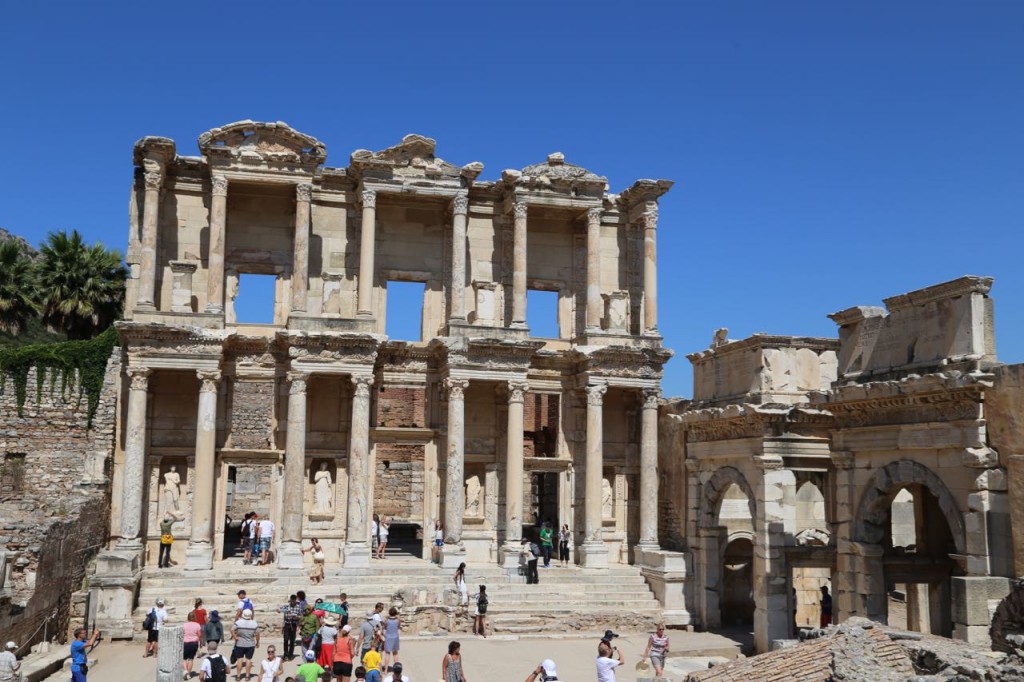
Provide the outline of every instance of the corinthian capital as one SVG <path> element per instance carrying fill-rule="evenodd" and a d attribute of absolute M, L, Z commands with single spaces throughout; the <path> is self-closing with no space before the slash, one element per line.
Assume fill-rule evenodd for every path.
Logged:
<path fill-rule="evenodd" d="M 649 209 L 640 217 L 644 228 L 647 229 L 653 230 L 657 228 L 658 218 L 658 211 L 657 206 Z"/>
<path fill-rule="evenodd" d="M 289 395 L 305 394 L 307 389 L 308 373 L 299 371 L 292 371 L 287 373 L 287 380 L 290 382 Z"/>
<path fill-rule="evenodd" d="M 516 219 L 525 219 L 527 216 L 527 204 L 523 201 L 515 201 L 513 208 L 513 214 Z"/>
<path fill-rule="evenodd" d="M 201 393 L 212 392 L 216 392 L 220 380 L 222 375 L 219 370 L 197 370 L 197 376 L 201 383 L 200 390 Z"/>
<path fill-rule="evenodd" d="M 601 221 L 603 212 L 600 207 L 593 207 L 587 210 L 587 220 L 589 225 L 598 225 L 599 227 Z"/>
<path fill-rule="evenodd" d="M 212 176 L 212 196 L 227 196 L 228 186 L 228 180 L 226 177 L 219 175 Z"/>
<path fill-rule="evenodd" d="M 656 409 L 659 407 L 660 399 L 662 395 L 662 391 L 657 388 L 648 388 L 642 390 L 643 404 L 643 409 Z"/>
<path fill-rule="evenodd" d="M 587 396 L 587 404 L 593 406 L 603 406 L 603 397 L 607 391 L 608 387 L 602 384 L 603 385 L 589 385 L 584 388 Z"/>
<path fill-rule="evenodd" d="M 312 185 L 308 183 L 300 183 L 296 185 L 296 195 L 297 201 L 304 202 L 309 202 L 311 199 Z"/>
<path fill-rule="evenodd" d="M 162 187 L 164 179 L 164 174 L 157 170 L 152 170 L 144 173 L 145 190 L 158 190 Z"/>
<path fill-rule="evenodd" d="M 526 382 L 508 382 L 508 403 L 524 403 L 525 395 L 529 389 L 529 384 Z"/>
<path fill-rule="evenodd" d="M 465 215 L 468 211 L 468 195 L 464 193 L 457 194 L 452 201 L 452 210 L 455 215 Z"/>
<path fill-rule="evenodd" d="M 448 394 L 449 401 L 456 400 L 460 401 L 464 399 L 464 392 L 469 384 L 469 380 L 460 379 L 446 378 L 443 383 L 444 387 Z"/>
<path fill-rule="evenodd" d="M 371 388 L 374 382 L 374 377 L 371 375 L 352 375 L 351 380 L 354 386 L 355 391 L 354 396 L 357 398 L 364 399 L 369 398 Z"/>
<path fill-rule="evenodd" d="M 364 208 L 375 208 L 376 204 L 377 192 L 374 190 L 367 189 L 362 191 L 361 196 L 362 204 Z"/>
<path fill-rule="evenodd" d="M 152 372 L 151 368 L 143 367 L 127 367 L 126 372 L 130 380 L 130 389 L 145 391 L 148 387 L 148 378 Z"/>

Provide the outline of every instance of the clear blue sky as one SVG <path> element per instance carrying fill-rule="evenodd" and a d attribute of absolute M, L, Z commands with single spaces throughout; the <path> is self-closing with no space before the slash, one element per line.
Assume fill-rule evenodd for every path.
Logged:
<path fill-rule="evenodd" d="M 0 161 L 0 224 L 36 243 L 50 230 L 69 227 L 123 250 L 126 242 L 132 142 L 146 134 L 176 138 L 180 154 L 197 154 L 195 139 L 206 129 L 240 119 L 283 120 L 327 143 L 330 164 L 344 166 L 352 149 L 383 149 L 413 131 L 438 139 L 438 155 L 458 165 L 479 159 L 486 165 L 482 180 L 540 161 L 552 150 L 609 178 L 615 192 L 641 177 L 671 178 L 677 185 L 662 201 L 659 235 L 661 329 L 676 354 L 664 381 L 668 395 L 690 395 L 690 368 L 684 354 L 706 348 L 716 327 L 727 326 L 733 339 L 759 332 L 834 336 L 828 313 L 969 273 L 994 276 L 999 354 L 1004 361 L 1024 361 L 1024 225 L 1024 2 L 424 2 L 410 2 L 366 3 L 8 3 L 0 27 L 0 118 L 5 132 Z"/>

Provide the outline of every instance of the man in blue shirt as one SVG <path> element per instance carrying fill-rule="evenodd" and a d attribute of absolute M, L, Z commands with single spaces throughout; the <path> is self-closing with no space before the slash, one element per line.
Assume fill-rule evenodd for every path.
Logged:
<path fill-rule="evenodd" d="M 74 633 L 74 640 L 71 645 L 70 650 L 72 662 L 71 668 L 72 676 L 72 682 L 86 682 L 87 676 L 87 652 L 94 647 L 99 637 L 99 630 L 94 630 L 90 638 L 86 642 L 87 632 L 86 628 L 77 628 Z"/>

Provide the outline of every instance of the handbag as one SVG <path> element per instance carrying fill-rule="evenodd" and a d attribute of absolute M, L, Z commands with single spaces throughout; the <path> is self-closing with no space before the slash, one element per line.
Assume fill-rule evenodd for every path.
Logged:
<path fill-rule="evenodd" d="M 315 551 L 312 556 L 313 560 L 316 561 L 323 561 L 325 560 L 325 556 L 324 552 L 320 551 Z"/>

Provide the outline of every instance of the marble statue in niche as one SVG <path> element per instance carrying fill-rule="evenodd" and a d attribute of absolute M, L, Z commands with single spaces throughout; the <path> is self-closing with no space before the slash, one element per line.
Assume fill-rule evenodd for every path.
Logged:
<path fill-rule="evenodd" d="M 331 473 L 327 462 L 321 462 L 319 470 L 314 475 L 313 512 L 317 514 L 331 514 L 333 506 L 333 482 Z"/>

